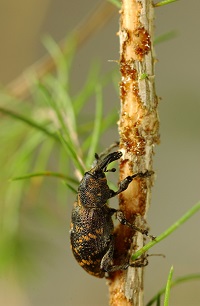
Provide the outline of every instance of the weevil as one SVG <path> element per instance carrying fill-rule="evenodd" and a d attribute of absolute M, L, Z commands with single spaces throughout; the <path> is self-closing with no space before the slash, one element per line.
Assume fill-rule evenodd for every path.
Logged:
<path fill-rule="evenodd" d="M 107 201 L 111 198 L 126 190 L 134 178 L 139 177 L 145 178 L 152 175 L 153 171 L 140 172 L 126 178 L 119 183 L 119 187 L 117 191 L 110 189 L 107 183 L 107 179 L 105 173 L 110 172 L 114 172 L 116 168 L 107 169 L 108 165 L 112 162 L 121 158 L 123 154 L 119 151 L 106 155 L 102 160 L 96 153 L 96 164 L 91 170 L 85 173 L 78 188 L 77 200 L 75 202 L 72 211 L 71 223 L 70 230 L 71 248 L 75 258 L 81 267 L 90 274 L 100 278 L 104 277 L 106 272 L 110 272 L 118 270 L 122 270 L 126 269 L 130 266 L 129 262 L 126 262 L 121 265 L 113 265 L 114 241 L 114 227 L 112 219 L 113 214 L 116 214 L 119 221 L 123 224 L 129 226 L 135 230 L 139 231 L 143 234 L 148 235 L 148 230 L 143 230 L 128 222 L 121 211 L 109 207 Z"/>

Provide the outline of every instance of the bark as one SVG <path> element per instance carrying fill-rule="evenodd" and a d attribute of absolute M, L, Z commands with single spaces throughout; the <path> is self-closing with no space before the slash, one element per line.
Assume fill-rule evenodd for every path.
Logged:
<path fill-rule="evenodd" d="M 120 64 L 121 78 L 120 87 L 121 111 L 119 123 L 120 145 L 120 149 L 123 153 L 123 157 L 120 165 L 120 181 L 129 175 L 147 170 L 152 170 L 152 160 L 155 144 L 159 142 L 159 136 L 158 132 L 159 126 L 158 115 L 157 111 L 158 101 L 155 91 L 154 74 L 153 33 L 154 26 L 153 7 L 152 1 L 148 0 L 123 0 L 122 3 L 119 34 L 120 42 Z M 137 268 L 129 267 L 128 271 L 119 271 L 112 273 L 109 280 L 110 300 L 110 305 L 114 306 L 119 305 L 130 305 L 139 306 L 143 305 L 143 268 Z M 124 213 L 128 220 L 135 223 L 142 228 L 146 227 L 145 220 L 150 201 L 150 194 L 153 178 L 137 178 L 130 184 L 129 188 L 120 195 L 120 208 Z M 133 231 L 125 226 L 119 225 L 115 232 L 116 236 L 116 245 L 115 260 L 122 260 L 120 254 L 127 256 L 143 246 L 144 242 L 144 237 L 138 232 L 133 233 Z"/>

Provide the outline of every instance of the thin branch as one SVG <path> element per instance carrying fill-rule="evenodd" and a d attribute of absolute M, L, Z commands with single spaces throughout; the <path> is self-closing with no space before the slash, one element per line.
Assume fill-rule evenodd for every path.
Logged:
<path fill-rule="evenodd" d="M 99 30 L 106 25 L 106 24 L 116 12 L 116 8 L 111 4 L 106 1 L 102 1 L 98 6 L 91 10 L 89 14 L 86 19 L 79 23 L 77 27 L 73 30 L 70 36 L 74 37 L 78 47 L 82 46 L 82 44 L 86 41 L 95 33 Z M 50 56 L 51 55 L 46 55 L 41 59 L 23 72 L 24 73 L 10 83 L 7 87 L 7 91 L 12 95 L 18 98 L 26 98 L 29 94 L 30 88 L 32 84 L 30 80 L 29 81 L 29 77 L 33 72 L 36 79 L 41 79 L 45 75 L 50 72 L 54 70 L 56 65 L 54 61 Z M 60 46 L 63 53 L 67 54 L 69 50 L 69 46 L 66 42 L 66 38 L 60 42 Z"/>
<path fill-rule="evenodd" d="M 144 253 L 148 251 L 149 249 L 170 235 L 184 223 L 196 213 L 200 210 L 200 202 L 197 202 L 194 206 L 187 211 L 184 215 L 168 228 L 153 240 L 151 241 L 142 248 L 133 254 L 132 258 L 130 259 L 135 260 L 139 257 Z"/>
<path fill-rule="evenodd" d="M 190 274 L 192 275 L 187 275 L 182 277 L 176 278 L 173 282 L 172 280 L 171 287 L 173 287 L 184 282 L 188 282 L 192 280 L 198 280 L 199 282 L 200 278 L 200 274 Z M 165 287 L 163 287 L 146 305 L 147 306 L 151 306 L 156 302 L 159 297 L 165 293 Z"/>
<path fill-rule="evenodd" d="M 121 80 L 120 85 L 121 111 L 119 123 L 120 143 L 120 148 L 123 153 L 123 159 L 120 165 L 120 181 L 124 179 L 126 176 L 152 169 L 152 163 L 153 149 L 155 145 L 159 140 L 158 130 L 159 126 L 157 111 L 158 100 L 155 92 L 154 75 L 153 34 L 153 6 L 151 1 L 147 0 L 123 0 L 122 4 L 119 35 L 120 39 L 120 62 Z M 115 272 L 111 275 L 110 288 L 110 305 L 129 305 L 139 306 L 143 305 L 143 269 L 130 267 L 126 272 L 119 271 Z M 139 178 L 131 183 L 128 189 L 120 195 L 120 208 L 125 214 L 126 218 L 132 222 L 136 221 L 136 215 L 141 217 L 137 217 L 137 227 L 143 227 L 150 201 L 150 189 L 152 185 L 152 178 Z M 116 230 L 116 259 L 119 254 L 129 254 L 129 250 L 133 253 L 143 246 L 143 236 L 139 233 L 135 233 L 134 238 L 131 230 L 120 225 Z M 130 244 L 133 238 L 133 245 Z"/>
<path fill-rule="evenodd" d="M 154 7 L 158 7 L 173 3 L 173 2 L 177 2 L 179 0 L 164 0 L 159 2 L 154 4 Z"/>
<path fill-rule="evenodd" d="M 48 136 L 52 138 L 58 142 L 59 142 L 59 140 L 58 136 L 54 133 L 49 131 L 49 130 L 44 127 L 44 123 L 43 125 L 25 116 L 10 110 L 6 109 L 2 107 L 0 107 L 0 113 L 4 113 L 2 114 L 7 115 L 12 118 L 22 122 L 42 132 Z"/>
<path fill-rule="evenodd" d="M 43 176 L 52 177 L 56 177 L 71 183 L 78 185 L 79 182 L 75 179 L 72 177 L 65 175 L 61 173 L 49 171 L 41 171 L 43 172 L 32 173 L 26 174 L 18 177 L 14 177 L 9 180 L 12 181 L 16 181 L 20 180 L 29 179 L 35 177 L 45 177 Z"/>
<path fill-rule="evenodd" d="M 174 271 L 173 267 L 174 266 L 172 266 L 169 273 L 167 282 L 165 291 L 164 306 L 168 306 L 169 305 L 169 301 L 171 286 L 172 283 L 173 269 Z"/>

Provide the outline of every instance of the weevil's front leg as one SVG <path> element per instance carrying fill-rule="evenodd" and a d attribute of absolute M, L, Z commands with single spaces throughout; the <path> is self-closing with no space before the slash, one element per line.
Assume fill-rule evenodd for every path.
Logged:
<path fill-rule="evenodd" d="M 147 171 L 143 173 L 144 172 L 140 172 L 135 174 L 131 176 L 127 176 L 124 180 L 121 181 L 119 185 L 119 189 L 116 191 L 111 190 L 111 194 L 110 197 L 113 197 L 119 194 L 128 188 L 129 184 L 133 181 L 133 179 L 137 177 L 144 178 L 151 176 L 154 172 L 152 171 L 148 171 L 147 169 Z"/>

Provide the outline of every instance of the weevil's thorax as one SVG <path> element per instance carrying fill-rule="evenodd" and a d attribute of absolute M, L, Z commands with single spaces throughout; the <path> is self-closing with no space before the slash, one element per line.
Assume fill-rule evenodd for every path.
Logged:
<path fill-rule="evenodd" d="M 79 186 L 78 191 L 78 201 L 80 201 L 80 204 L 84 206 L 85 207 L 92 208 L 100 208 L 105 205 L 105 204 L 110 197 L 110 190 L 108 186 L 106 177 L 103 171 L 99 169 L 97 171 L 94 167 L 91 171 L 85 173 L 85 174 Z"/>

